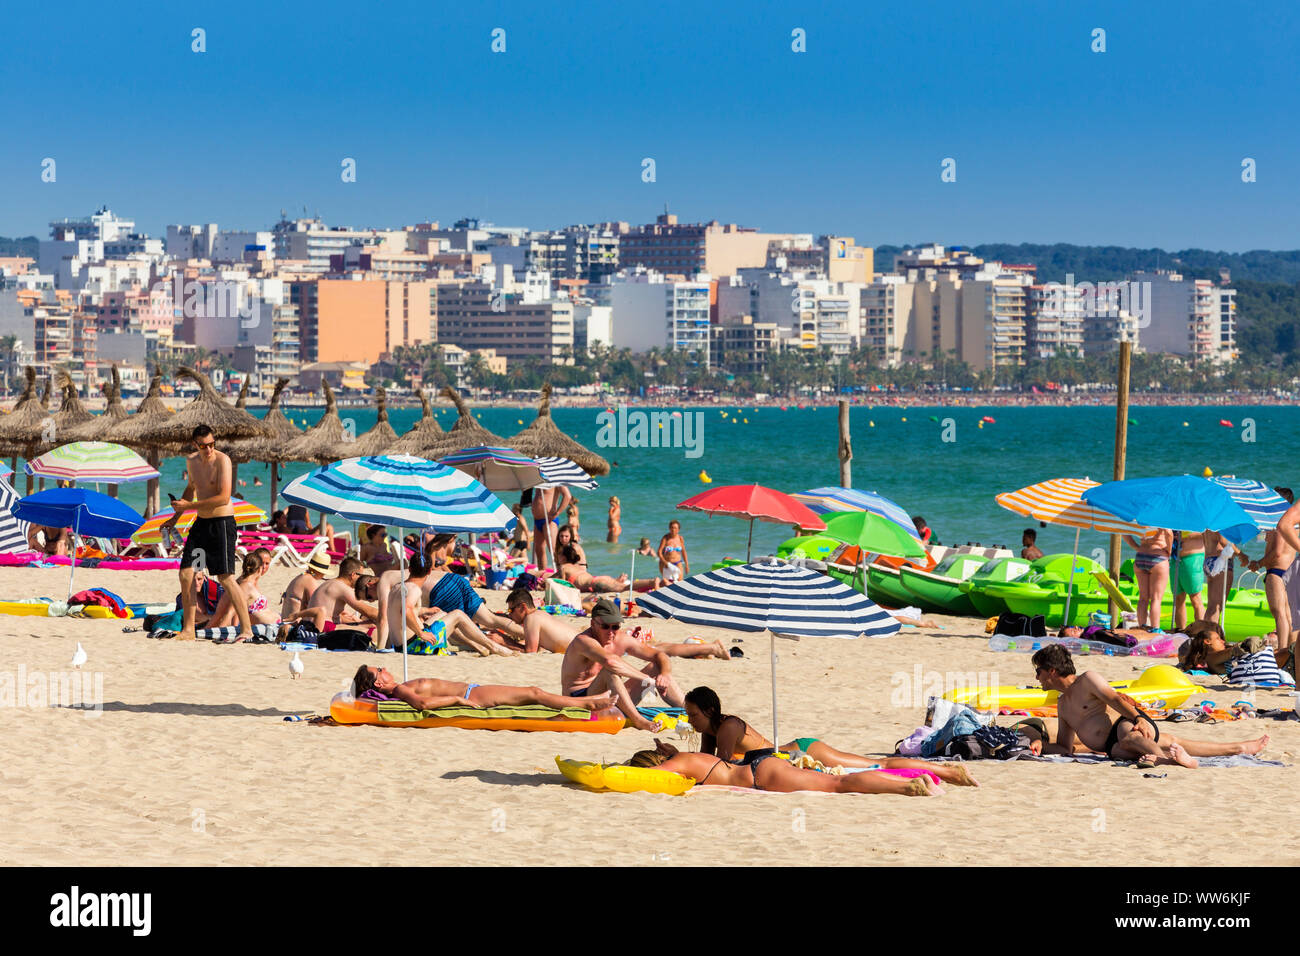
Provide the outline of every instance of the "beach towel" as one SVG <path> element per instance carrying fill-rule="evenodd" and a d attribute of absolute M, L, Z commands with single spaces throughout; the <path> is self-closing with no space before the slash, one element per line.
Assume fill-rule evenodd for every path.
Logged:
<path fill-rule="evenodd" d="M 1282 767 L 1286 765 L 1282 761 L 1267 760 L 1254 755 L 1239 755 L 1232 755 L 1198 758 L 1200 768 L 1256 767 Z M 1123 767 L 1131 767 L 1136 765 L 1136 761 L 1114 760 L 1099 754 L 1081 754 L 1070 755 L 1058 754 L 1022 757 L 1018 759 L 1028 759 L 1043 762 L 1066 763 L 1083 763 L 1087 764 L 1108 763 Z"/>
<path fill-rule="evenodd" d="M 103 588 L 92 588 L 75 593 L 69 600 L 71 604 L 92 605 L 109 608 L 116 617 L 125 618 L 131 616 L 121 598 L 114 593 Z"/>
<path fill-rule="evenodd" d="M 1227 683 L 1263 687 L 1295 686 L 1295 680 L 1290 674 L 1278 667 L 1272 649 L 1266 647 L 1258 651 L 1242 656 L 1233 662 L 1227 676 Z"/>
<path fill-rule="evenodd" d="M 563 718 L 571 720 L 591 720 L 591 712 L 582 708 L 567 708 L 559 710 L 539 705 L 502 706 L 486 708 L 478 708 L 466 706 L 453 706 L 421 711 L 402 701 L 380 700 L 377 705 L 379 715 L 385 722 L 412 722 L 433 717 L 448 718 L 521 719 L 542 719 Z"/>
<path fill-rule="evenodd" d="M 235 638 L 239 632 L 238 625 L 225 627 L 197 629 L 195 633 L 198 639 L 207 639 L 217 641 L 225 641 Z M 278 629 L 276 625 L 256 624 L 252 626 L 255 643 L 268 643 L 275 638 Z M 157 629 L 150 633 L 149 637 L 160 638 L 166 636 L 174 636 L 174 631 Z"/>
<path fill-rule="evenodd" d="M 472 619 L 484 601 L 463 577 L 447 571 L 430 590 L 428 605 L 445 611 L 460 610 Z"/>

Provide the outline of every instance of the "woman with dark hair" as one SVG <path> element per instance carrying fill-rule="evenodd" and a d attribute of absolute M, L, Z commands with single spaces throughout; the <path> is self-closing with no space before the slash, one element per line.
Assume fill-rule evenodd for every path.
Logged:
<path fill-rule="evenodd" d="M 774 752 L 772 743 L 739 716 L 723 714 L 718 694 L 709 687 L 700 686 L 685 694 L 685 711 L 692 728 L 701 734 L 701 753 L 745 764 L 771 756 Z M 922 769 L 930 771 L 942 780 L 956 785 L 979 786 L 962 764 L 937 764 L 913 758 L 895 757 L 875 759 L 836 749 L 815 738 L 798 738 L 780 747 L 781 752 L 804 753 L 826 767 L 902 769 Z"/>
<path fill-rule="evenodd" d="M 245 553 L 237 582 L 247 602 L 249 615 L 253 624 L 279 624 L 279 615 L 269 607 L 267 600 L 258 589 L 257 583 L 266 571 L 267 566 L 256 552 Z M 238 624 L 238 619 L 228 591 L 223 591 L 220 601 L 208 623 L 207 627 L 223 627 Z M 227 643 L 235 643 L 248 638 L 235 638 Z"/>
<path fill-rule="evenodd" d="M 1179 648 L 1180 668 L 1184 670 L 1202 670 L 1212 674 L 1221 675 L 1227 674 L 1238 659 L 1265 649 L 1267 645 L 1262 637 L 1254 637 L 1229 645 L 1219 624 L 1211 621 L 1195 621 L 1185 629 L 1189 640 Z M 1289 670 L 1293 653 L 1288 649 L 1274 649 L 1275 660 L 1278 666 Z"/>
<path fill-rule="evenodd" d="M 361 547 L 359 554 L 360 559 L 364 565 L 369 566 L 376 576 L 397 565 L 397 561 L 390 549 L 386 527 L 378 524 L 372 524 L 367 527 L 365 533 L 365 542 Z"/>

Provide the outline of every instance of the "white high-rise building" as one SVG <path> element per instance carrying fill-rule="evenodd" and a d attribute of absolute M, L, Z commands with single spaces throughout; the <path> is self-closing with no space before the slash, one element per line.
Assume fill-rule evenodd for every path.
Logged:
<path fill-rule="evenodd" d="M 709 365 L 710 329 L 710 277 L 702 274 L 691 280 L 669 280 L 659 273 L 639 269 L 606 276 L 604 284 L 591 289 L 593 300 L 611 308 L 613 348 L 630 348 L 634 352 L 645 352 L 653 348 L 685 352 L 693 360 L 702 365 Z"/>

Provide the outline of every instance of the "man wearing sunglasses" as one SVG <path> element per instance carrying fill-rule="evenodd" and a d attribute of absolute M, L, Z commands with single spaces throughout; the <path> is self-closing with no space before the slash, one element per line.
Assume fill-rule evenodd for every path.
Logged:
<path fill-rule="evenodd" d="M 597 601 L 591 613 L 591 626 L 574 637 L 565 651 L 561 667 L 562 694 L 577 697 L 612 692 L 629 725 L 639 730 L 652 730 L 654 725 L 639 714 L 636 706 L 651 686 L 671 707 L 684 707 L 684 694 L 671 675 L 671 663 L 667 654 L 621 632 L 622 616 L 612 597 L 604 596 Z M 638 670 L 623 661 L 624 654 L 649 662 L 646 667 Z"/>
<path fill-rule="evenodd" d="M 239 622 L 239 632 L 233 642 L 249 641 L 253 636 L 246 600 L 237 582 L 235 554 L 237 534 L 233 507 L 231 503 L 232 465 L 227 455 L 217 450 L 213 430 L 208 425 L 197 425 L 191 434 L 195 452 L 187 457 L 187 484 L 181 498 L 172 497 L 173 516 L 163 527 L 173 527 L 184 512 L 194 510 L 197 514 L 186 539 L 181 560 L 180 577 L 183 612 L 183 622 L 177 640 L 195 640 L 195 598 L 193 586 L 196 568 L 205 568 L 210 576 L 216 578 L 229 594 Z"/>

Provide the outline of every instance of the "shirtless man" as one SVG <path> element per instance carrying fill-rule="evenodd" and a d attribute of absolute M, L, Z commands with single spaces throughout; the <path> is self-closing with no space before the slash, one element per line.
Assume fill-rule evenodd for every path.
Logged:
<path fill-rule="evenodd" d="M 1294 502 L 1279 520 L 1274 531 L 1268 532 L 1266 552 L 1261 562 L 1267 569 L 1265 580 L 1265 589 L 1270 608 L 1274 615 L 1279 649 L 1290 649 L 1295 640 L 1286 588 L 1286 574 L 1300 549 L 1300 539 L 1295 528 L 1300 520 L 1300 502 Z M 1252 570 L 1256 568 L 1257 564 L 1252 564 Z"/>
<path fill-rule="evenodd" d="M 408 631 L 413 637 L 423 637 L 428 623 L 438 621 L 444 622 L 448 637 L 453 638 L 484 655 L 514 656 L 515 651 L 493 641 L 479 629 L 463 611 L 457 610 L 444 611 L 438 607 L 422 607 L 423 584 L 431 572 L 428 560 L 418 554 L 411 558 L 405 591 L 400 580 L 390 586 L 381 610 L 384 627 L 377 632 L 376 644 L 380 650 L 388 646 L 399 648 L 404 646 Z M 405 607 L 403 611 L 403 597 L 405 593 Z"/>
<path fill-rule="evenodd" d="M 1173 618 L 1173 629 L 1180 631 L 1187 625 L 1187 601 L 1190 596 L 1194 614 L 1193 620 L 1204 620 L 1205 602 L 1201 593 L 1205 586 L 1204 560 L 1205 556 L 1205 536 L 1200 533 L 1175 531 L 1178 557 L 1171 565 L 1170 580 L 1174 603 Z"/>
<path fill-rule="evenodd" d="M 685 695 L 672 677 L 670 657 L 662 651 L 645 645 L 625 634 L 619 634 L 623 615 L 610 597 L 598 600 L 593 609 L 589 628 L 575 636 L 565 651 L 561 669 L 562 692 L 575 696 L 612 692 L 630 725 L 639 730 L 653 730 L 653 724 L 640 715 L 635 706 L 652 685 L 671 707 L 684 707 Z M 622 661 L 625 654 L 651 663 L 639 671 Z"/>
<path fill-rule="evenodd" d="M 443 533 L 436 536 L 425 544 L 425 554 L 432 569 L 421 585 L 423 599 L 431 606 L 441 608 L 446 611 L 461 611 L 481 628 L 488 631 L 499 630 L 521 643 L 523 639 L 523 629 L 508 617 L 491 611 L 482 597 L 478 595 L 463 577 L 442 569 L 439 565 L 444 564 L 455 542 L 455 535 Z M 487 634 L 488 638 L 498 645 L 505 646 L 505 640 L 497 635 Z"/>
<path fill-rule="evenodd" d="M 313 591 L 305 606 L 292 618 L 310 620 L 322 633 L 349 622 L 342 621 L 346 609 L 351 608 L 359 616 L 361 624 L 377 622 L 378 612 L 374 606 L 362 600 L 356 593 L 356 584 L 362 573 L 362 565 L 358 559 L 350 557 L 340 562 L 338 574 L 335 578 L 320 583 Z"/>
<path fill-rule="evenodd" d="M 542 649 L 559 654 L 565 653 L 576 633 L 536 607 L 532 594 L 526 589 L 520 588 L 511 591 L 507 598 L 507 613 L 513 622 L 522 627 L 524 635 L 524 653 L 536 653 Z"/>
<path fill-rule="evenodd" d="M 556 709 L 577 708 L 595 711 L 611 707 L 613 702 L 610 694 L 582 697 L 569 697 L 553 694 L 536 687 L 472 684 L 428 678 L 416 679 L 401 683 L 384 668 L 361 665 L 354 678 L 354 692 L 356 697 L 372 688 L 421 710 L 452 706 L 467 706 L 477 708 L 536 704 Z"/>
<path fill-rule="evenodd" d="M 1267 735 L 1251 741 L 1219 744 L 1179 739 L 1168 733 L 1162 734 L 1153 721 L 1139 710 L 1130 699 L 1120 694 L 1094 671 L 1077 674 L 1069 651 L 1059 644 L 1051 644 L 1034 653 L 1032 660 L 1036 677 L 1043 689 L 1059 691 L 1057 744 L 1044 746 L 1043 753 L 1073 753 L 1076 735 L 1089 749 L 1120 760 L 1137 760 L 1142 767 L 1173 763 L 1193 769 L 1199 765 L 1198 757 L 1259 753 L 1269 744 Z"/>
<path fill-rule="evenodd" d="M 1044 556 L 1042 551 L 1036 545 L 1036 529 L 1025 529 L 1022 535 L 1022 548 L 1020 554 L 1021 558 L 1032 561 L 1036 560 Z"/>
<path fill-rule="evenodd" d="M 162 527 L 173 529 L 181 514 L 192 509 L 198 512 L 186 538 L 179 573 L 184 620 L 176 640 L 196 640 L 194 579 L 196 567 L 205 567 L 210 575 L 217 578 L 228 594 L 237 616 L 239 629 L 235 642 L 251 640 L 253 636 L 247 603 L 235 576 L 237 532 L 231 499 L 232 465 L 227 455 L 217 450 L 213 431 L 209 426 L 200 424 L 193 429 L 191 437 L 196 451 L 187 457 L 187 484 L 181 498 L 172 498 L 173 515 Z"/>
<path fill-rule="evenodd" d="M 289 583 L 282 597 L 281 620 L 288 620 L 305 607 L 315 591 L 321 583 L 330 566 L 329 557 L 317 551 L 310 560 L 306 571 L 302 572 Z"/>

